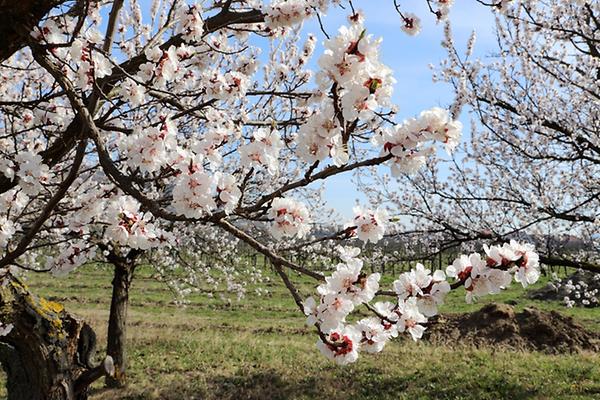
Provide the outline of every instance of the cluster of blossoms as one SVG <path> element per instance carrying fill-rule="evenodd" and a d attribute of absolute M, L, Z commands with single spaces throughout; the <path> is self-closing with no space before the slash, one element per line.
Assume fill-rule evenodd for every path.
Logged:
<path fill-rule="evenodd" d="M 268 28 L 275 31 L 281 28 L 293 26 L 298 24 L 314 15 L 315 12 L 326 12 L 330 3 L 339 3 L 339 0 L 273 0 L 268 4 L 263 5 L 263 11 L 266 15 L 265 21 Z"/>
<path fill-rule="evenodd" d="M 203 137 L 196 139 L 191 142 L 190 147 L 196 156 L 201 158 L 208 162 L 213 170 L 217 170 L 222 166 L 223 160 L 220 150 L 224 145 L 232 142 L 240 138 L 241 132 L 239 128 L 231 121 L 227 120 L 225 114 L 216 110 L 210 110 L 206 111 L 206 116 L 209 122 L 206 124 L 207 131 Z"/>
<path fill-rule="evenodd" d="M 220 171 L 212 172 L 205 169 L 204 161 L 207 161 L 214 169 L 223 162 L 218 147 L 238 137 L 237 131 L 230 126 L 209 125 L 210 130 L 203 138 L 190 141 L 189 150 L 178 146 L 177 138 L 178 132 L 176 125 L 170 118 L 162 116 L 158 125 L 147 128 L 134 128 L 132 133 L 122 138 L 120 144 L 128 166 L 133 170 L 137 169 L 143 173 L 151 173 L 166 169 L 176 172 L 172 192 L 173 200 L 173 207 L 176 213 L 191 218 L 199 218 L 218 207 L 222 207 L 229 214 L 236 206 L 241 194 L 235 176 Z M 277 153 L 282 144 L 276 131 L 266 135 L 262 129 L 254 133 L 255 141 L 246 146 L 256 148 L 256 162 L 263 161 L 276 171 L 277 163 Z M 206 113 L 211 117 L 218 118 L 214 113 Z"/>
<path fill-rule="evenodd" d="M 374 145 L 382 147 L 382 155 L 392 155 L 391 166 L 392 176 L 398 176 L 404 173 L 413 173 L 425 164 L 427 156 L 436 150 L 431 146 L 425 146 L 427 142 L 435 141 L 443 143 L 448 153 L 452 152 L 459 143 L 462 129 L 462 123 L 452 119 L 447 110 L 436 107 L 422 112 L 418 118 L 411 118 L 396 126 L 383 130 L 380 134 L 373 137 L 372 141 Z"/>
<path fill-rule="evenodd" d="M 444 303 L 444 299 L 446 295 L 451 289 L 444 272 L 440 270 L 436 270 L 433 274 L 421 264 L 417 264 L 414 270 L 400 274 L 399 279 L 393 282 L 394 291 L 400 300 L 405 301 L 413 297 L 420 313 L 427 317 L 432 317 L 438 313 L 438 307 Z"/>
<path fill-rule="evenodd" d="M 479 254 L 474 253 L 469 256 L 463 255 L 455 260 L 453 264 L 447 268 L 446 274 L 462 282 L 466 290 L 466 301 L 470 303 L 484 295 L 498 293 L 511 283 L 513 274 L 516 282 L 520 283 L 525 288 L 538 280 L 540 275 L 539 257 L 531 244 L 521 244 L 511 239 L 510 243 L 506 243 L 502 246 L 483 246 L 487 257 L 483 259 Z"/>
<path fill-rule="evenodd" d="M 422 28 L 422 23 L 420 18 L 415 13 L 402 13 L 397 5 L 396 8 L 400 15 L 402 21 L 401 24 L 401 30 L 407 34 L 413 36 L 418 35 Z M 436 0 L 434 1 L 428 1 L 429 8 L 435 15 L 438 21 L 442 21 L 447 19 L 449 12 L 454 0 Z M 497 7 L 502 10 L 507 6 L 505 4 L 513 0 L 501 0 Z"/>
<path fill-rule="evenodd" d="M 372 124 L 375 113 L 385 107 L 391 107 L 391 97 L 395 80 L 390 69 L 379 61 L 379 50 L 380 40 L 374 40 L 371 35 L 366 34 L 361 15 L 355 14 L 350 18 L 351 26 L 340 28 L 338 35 L 324 42 L 325 50 L 318 63 L 321 68 L 316 78 L 321 99 L 297 134 L 298 156 L 304 161 L 311 164 L 331 157 L 335 165 L 339 166 L 347 163 L 349 158 L 347 144 L 351 135 L 359 122 Z M 330 97 L 324 94 L 330 92 Z"/>
<path fill-rule="evenodd" d="M 67 121 L 68 113 L 65 112 L 65 107 L 61 105 L 51 102 L 44 107 L 36 109 L 32 112 L 28 110 L 23 113 L 22 122 L 24 127 L 29 129 L 38 126 L 43 126 L 64 128 Z"/>
<path fill-rule="evenodd" d="M 340 28 L 338 35 L 324 43 L 325 49 L 318 62 L 322 70 L 317 74 L 317 81 L 320 90 L 324 92 L 333 91 L 339 99 L 338 105 L 334 102 L 332 110 L 337 106 L 341 109 L 344 120 L 351 122 L 357 120 L 366 121 L 370 119 L 379 108 L 391 106 L 391 97 L 395 81 L 391 69 L 379 60 L 379 50 L 381 39 L 376 39 L 366 33 L 361 14 L 356 14 L 349 27 L 344 26 Z"/>
<path fill-rule="evenodd" d="M 132 134 L 124 137 L 121 147 L 126 155 L 128 165 L 133 169 L 138 168 L 143 172 L 154 172 L 167 165 L 173 163 L 177 146 L 177 131 L 175 125 L 169 118 L 163 117 L 163 121 L 159 127 L 139 128 L 135 128 Z"/>
<path fill-rule="evenodd" d="M 48 180 L 49 176 L 49 169 L 47 165 L 43 164 L 41 156 L 33 151 L 21 151 L 15 157 L 16 165 L 11 168 L 6 168 L 5 176 L 11 179 L 15 177 L 15 174 L 19 179 L 19 185 L 22 189 L 24 193 L 30 196 L 34 196 L 38 194 L 42 188 L 42 184 Z"/>
<path fill-rule="evenodd" d="M 506 14 L 510 11 L 511 7 L 514 2 L 514 0 L 500 0 L 494 4 L 496 10 L 502 13 Z M 583 1 L 579 1 L 580 4 L 583 4 Z"/>
<path fill-rule="evenodd" d="M 447 268 L 447 275 L 463 282 L 466 290 L 466 299 L 467 303 L 471 303 L 479 297 L 488 294 L 497 294 L 512 281 L 512 276 L 509 271 L 492 268 L 488 267 L 486 260 L 481 258 L 480 254 L 474 253 L 468 256 L 464 255 L 455 260 L 453 264 Z"/>
<path fill-rule="evenodd" d="M 188 162 L 183 162 L 178 165 L 179 172 L 173 190 L 173 206 L 178 214 L 191 218 L 200 218 L 207 213 L 216 207 L 214 195 L 215 178 L 213 174 L 208 173 L 203 167 L 192 159 Z"/>
<path fill-rule="evenodd" d="M 277 240 L 287 237 L 294 237 L 303 238 L 310 230 L 310 217 L 307 207 L 301 202 L 288 198 L 277 198 L 272 201 L 268 214 L 268 217 L 273 220 L 270 229 L 272 236 Z M 386 225 L 389 219 L 387 211 L 382 208 L 374 210 L 357 206 L 353 208 L 354 214 L 354 219 L 344 224 L 344 231 L 350 237 L 356 237 L 364 243 L 376 243 L 383 239 Z"/>
<path fill-rule="evenodd" d="M 0 248 L 4 248 L 8 243 L 9 239 L 14 235 L 19 227 L 19 225 L 4 216 L 0 216 Z"/>
<path fill-rule="evenodd" d="M 199 165 L 193 161 L 188 162 L 178 164 L 178 173 L 172 193 L 173 197 L 173 206 L 177 215 L 183 215 L 190 218 L 200 218 L 219 207 L 229 214 L 236 206 L 241 196 L 241 192 L 234 176 L 226 173 L 211 173 L 205 170 Z"/>
<path fill-rule="evenodd" d="M 326 41 L 324 54 L 319 60 L 319 65 L 322 69 L 317 76 L 317 82 L 322 93 L 331 92 L 331 96 L 325 96 L 298 132 L 297 145 L 298 156 L 307 163 L 321 162 L 330 156 L 335 166 L 340 166 L 348 162 L 347 143 L 349 137 L 358 122 L 370 124 L 376 112 L 391 105 L 390 101 L 395 81 L 389 68 L 379 61 L 379 41 L 366 34 L 360 14 L 355 14 L 349 27 L 342 27 L 336 37 Z M 379 135 L 374 136 L 372 141 L 375 146 L 383 148 L 382 155 L 392 154 L 391 166 L 394 177 L 403 172 L 413 172 L 424 164 L 427 156 L 436 150 L 432 147 L 423 144 L 434 141 L 443 143 L 447 151 L 451 152 L 458 144 L 461 136 L 462 124 L 458 121 L 452 120 L 448 111 L 440 108 L 434 108 L 424 112 L 417 118 L 413 118 L 393 127 L 382 129 Z"/>
<path fill-rule="evenodd" d="M 388 214 L 384 209 L 380 208 L 375 211 L 357 206 L 353 209 L 355 216 L 353 221 L 347 224 L 347 227 L 356 226 L 352 233 L 357 235 L 358 239 L 366 243 L 370 242 L 375 243 L 383 238 L 385 230 L 385 225 L 388 219 Z"/>
<path fill-rule="evenodd" d="M 84 90 L 91 88 L 95 80 L 110 75 L 112 71 L 112 67 L 111 63 L 102 53 L 93 50 L 93 44 L 79 39 L 75 39 L 70 49 L 72 59 L 78 67 L 77 72 L 77 86 Z"/>
<path fill-rule="evenodd" d="M 266 168 L 271 175 L 275 175 L 278 171 L 279 162 L 278 161 L 279 152 L 284 145 L 278 130 L 261 129 L 254 131 L 252 140 L 239 148 L 240 156 L 242 164 L 249 167 L 252 166 Z"/>
<path fill-rule="evenodd" d="M 348 326 L 344 324 L 346 318 L 359 304 L 371 302 L 379 288 L 380 274 L 376 273 L 368 275 L 362 273 L 363 261 L 357 258 L 360 252 L 357 248 L 343 248 L 339 248 L 343 263 L 338 264 L 332 276 L 326 278 L 326 282 L 317 288 L 320 298 L 319 304 L 310 296 L 304 303 L 304 312 L 308 316 L 307 325 L 317 325 L 321 332 L 326 333 L 327 339 L 318 342 L 319 348 L 323 354 L 341 364 L 353 362 L 357 359 L 360 340 L 359 336 L 360 332 L 355 326 Z M 368 321 L 362 321 L 364 326 L 368 325 Z"/>
<path fill-rule="evenodd" d="M 75 269 L 86 263 L 89 259 L 93 257 L 97 250 L 96 246 L 91 246 L 83 241 L 77 241 L 70 244 L 56 256 L 49 256 L 46 263 L 50 268 L 54 276 L 64 276 Z"/>
<path fill-rule="evenodd" d="M 412 36 L 417 36 L 420 32 L 422 23 L 420 18 L 416 15 L 412 13 L 407 13 L 402 16 L 402 23 L 401 27 L 402 31 Z"/>
<path fill-rule="evenodd" d="M 363 263 L 358 257 L 360 249 L 339 247 L 340 256 L 343 262 L 337 265 L 335 272 L 318 287 L 319 301 L 309 296 L 304 303 L 304 311 L 307 316 L 307 324 L 316 326 L 320 334 L 320 339 L 317 343 L 319 350 L 328 358 L 340 364 L 355 362 L 361 350 L 371 353 L 381 351 L 389 339 L 396 337 L 400 333 L 409 333 L 414 340 L 420 339 L 425 331 L 428 318 L 438 315 L 438 308 L 452 288 L 464 286 L 467 293 L 466 299 L 469 303 L 476 297 L 497 293 L 511 284 L 512 276 L 525 287 L 539 277 L 538 256 L 531 245 L 511 242 L 502 246 L 485 247 L 486 259 L 476 253 L 461 256 L 445 271 L 430 271 L 419 263 L 413 270 L 401 274 L 393 284 L 396 302 L 379 302 L 369 305 L 378 293 L 380 277 L 379 273 L 367 274 L 362 271 Z M 362 303 L 376 315 L 351 324 L 347 322 L 347 318 Z M 451 286 L 447 278 L 456 278 Z"/>
<path fill-rule="evenodd" d="M 10 241 L 20 229 L 21 225 L 18 221 L 18 217 L 25 208 L 29 201 L 29 197 L 20 190 L 18 191 L 9 191 L 0 195 L 0 210 L 5 210 L 7 211 L 0 216 L 0 255 L 3 255 Z"/>
<path fill-rule="evenodd" d="M 49 19 L 40 26 L 34 29 L 31 33 L 32 38 L 36 40 L 50 44 L 54 44 L 61 43 L 64 37 L 64 28 L 58 22 L 53 19 Z M 51 51 L 57 51 L 54 47 Z"/>
<path fill-rule="evenodd" d="M 111 74 L 112 70 L 112 65 L 110 61 L 102 52 L 97 50 L 100 46 L 97 44 L 102 42 L 103 36 L 94 28 L 87 30 L 83 36 L 73 39 L 70 47 L 58 46 L 60 44 L 64 43 L 68 36 L 67 32 L 73 31 L 76 21 L 72 19 L 54 19 L 48 18 L 42 26 L 34 28 L 31 34 L 32 38 L 48 46 L 51 53 L 65 61 L 71 60 L 71 67 L 67 72 L 69 76 L 79 89 L 86 90 L 92 87 L 96 79 L 102 78 Z M 89 10 L 91 17 L 98 11 L 93 5 Z"/>
<path fill-rule="evenodd" d="M 225 212 L 229 213 L 233 211 L 237 205 L 241 197 L 241 192 L 237 184 L 237 181 L 234 176 L 226 173 L 217 172 L 215 174 L 216 182 L 216 190 L 218 195 L 217 200 L 217 205 L 222 206 Z"/>
<path fill-rule="evenodd" d="M 539 256 L 534 250 L 533 245 L 527 244 L 521 244 L 511 239 L 510 243 L 505 243 L 502 247 L 496 246 L 489 247 L 483 246 L 487 255 L 487 265 L 492 267 L 516 264 L 510 272 L 515 274 L 515 281 L 521 284 L 525 288 L 529 285 L 535 283 L 540 278 L 539 260 Z"/>
<path fill-rule="evenodd" d="M 145 97 L 145 88 L 141 85 L 130 79 L 128 79 L 119 87 L 119 94 L 123 100 L 130 104 L 132 107 L 136 107 L 144 103 Z"/>
<path fill-rule="evenodd" d="M 284 237 L 290 237 L 295 236 L 300 237 L 304 237 L 309 230 L 309 212 L 305 205 L 292 199 L 284 198 L 276 198 L 273 201 L 269 210 L 269 217 L 273 219 L 273 223 L 271 227 L 271 234 L 277 239 Z"/>
<path fill-rule="evenodd" d="M 297 149 L 297 153 L 300 158 L 310 164 L 318 161 L 322 161 L 331 156 L 334 165 L 341 166 L 347 163 L 349 159 L 346 147 L 342 144 L 342 131 L 339 121 L 331 117 L 335 112 L 330 109 L 326 108 L 322 110 L 316 110 L 301 127 L 298 132 Z"/>
<path fill-rule="evenodd" d="M 217 71 L 204 73 L 202 79 L 206 84 L 206 92 L 214 98 L 226 101 L 231 101 L 234 99 L 244 96 L 248 90 L 249 80 L 246 75 L 238 71 L 230 71 L 223 74 Z"/>
<path fill-rule="evenodd" d="M 148 249 L 162 245 L 173 241 L 173 235 L 169 232 L 163 230 L 154 225 L 151 214 L 139 211 L 139 203 L 129 196 L 117 196 L 110 201 L 106 209 L 107 220 L 112 222 L 107 229 L 107 235 L 117 243 L 123 246 L 127 246 L 134 249 Z"/>
<path fill-rule="evenodd" d="M 199 42 L 202 38 L 204 31 L 204 22 L 201 16 L 202 8 L 194 4 L 192 5 L 181 7 L 179 11 L 179 32 L 186 41 L 191 42 Z"/>
<path fill-rule="evenodd" d="M 436 17 L 437 15 L 438 20 L 444 20 L 448 17 L 450 9 L 450 8 L 454 2 L 454 0 L 437 0 L 433 1 L 433 3 L 437 8 L 435 11 Z"/>
<path fill-rule="evenodd" d="M 174 80 L 177 76 L 177 72 L 180 70 L 179 65 L 179 58 L 176 46 L 172 46 L 167 50 L 165 51 L 158 47 L 149 48 L 145 50 L 145 56 L 149 61 L 141 65 L 137 77 L 144 82 L 161 88 L 165 88 L 167 84 Z"/>

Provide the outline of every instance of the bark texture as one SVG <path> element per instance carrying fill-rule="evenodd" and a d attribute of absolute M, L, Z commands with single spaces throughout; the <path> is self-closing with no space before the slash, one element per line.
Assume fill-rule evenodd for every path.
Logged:
<path fill-rule="evenodd" d="M 95 335 L 91 327 L 79 318 L 67 312 L 62 305 L 31 294 L 26 286 L 18 279 L 10 275 L 5 275 L 0 286 L 0 320 L 4 325 L 13 324 L 13 329 L 5 336 L 0 336 L 0 361 L 7 374 L 8 400 L 83 400 L 88 398 L 88 386 L 96 379 L 113 372 L 112 361 L 108 356 L 101 365 L 95 367 L 90 364 L 95 351 Z"/>
<path fill-rule="evenodd" d="M 114 275 L 112 283 L 113 288 L 110 311 L 107 338 L 107 353 L 114 360 L 115 371 L 114 376 L 106 376 L 106 385 L 109 387 L 122 387 L 126 385 L 127 354 L 126 349 L 126 337 L 127 315 L 129 300 L 129 291 L 132 280 L 135 267 L 135 263 L 131 261 L 120 260 L 117 262 L 113 262 L 114 268 Z"/>
<path fill-rule="evenodd" d="M 65 0 L 0 0 L 0 62 L 7 59 L 20 49 L 26 46 L 26 39 L 24 32 L 30 32 L 51 9 L 67 1 Z"/>

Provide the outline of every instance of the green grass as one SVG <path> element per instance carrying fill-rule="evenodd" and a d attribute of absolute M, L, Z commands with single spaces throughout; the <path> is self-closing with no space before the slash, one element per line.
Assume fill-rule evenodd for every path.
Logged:
<path fill-rule="evenodd" d="M 161 283 L 151 279 L 151 268 L 143 268 L 138 273 L 132 287 L 128 346 L 130 359 L 128 388 L 121 390 L 103 390 L 101 383 L 96 384 L 92 399 L 323 399 L 600 399 L 600 354 L 550 355 L 538 353 L 499 351 L 493 349 L 472 349 L 465 345 L 453 347 L 432 346 L 407 340 L 395 340 L 378 356 L 363 355 L 353 366 L 337 367 L 321 356 L 315 346 L 317 337 L 313 330 L 304 325 L 304 319 L 283 286 L 273 277 L 268 296 L 259 296 L 250 291 L 245 299 L 225 301 L 200 295 L 191 296 L 189 305 L 183 308 L 175 305 L 170 291 Z M 63 279 L 53 279 L 45 275 L 28 276 L 28 283 L 35 293 L 58 300 L 69 309 L 90 321 L 98 334 L 100 343 L 104 343 L 110 296 L 110 270 L 106 267 L 85 267 Z M 473 305 L 464 304 L 464 291 L 452 293 L 442 311 L 456 313 L 476 310 L 489 301 L 513 301 L 518 309 L 532 305 L 545 309 L 557 309 L 572 316 L 588 328 L 600 331 L 599 311 L 590 309 L 567 309 L 555 302 L 541 302 L 528 300 L 523 289 L 514 285 L 500 295 L 486 298 Z M 294 276 L 304 295 L 313 292 L 314 283 Z M 386 276 L 383 280 L 388 283 L 394 278 Z"/>

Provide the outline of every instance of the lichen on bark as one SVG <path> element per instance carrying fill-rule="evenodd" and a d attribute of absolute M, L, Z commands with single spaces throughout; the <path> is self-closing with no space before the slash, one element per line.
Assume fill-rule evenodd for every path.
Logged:
<path fill-rule="evenodd" d="M 113 373 L 112 360 L 108 358 L 98 366 L 91 366 L 89 362 L 91 354 L 95 353 L 95 336 L 91 327 L 81 319 L 68 312 L 61 304 L 34 295 L 22 281 L 8 272 L 0 280 L 0 321 L 3 325 L 12 324 L 14 328 L 6 335 L 0 337 L 0 361 L 7 374 L 8 399 L 63 400 L 86 400 L 89 385 L 95 380 L 107 374 Z M 92 340 L 94 343 L 83 343 Z"/>

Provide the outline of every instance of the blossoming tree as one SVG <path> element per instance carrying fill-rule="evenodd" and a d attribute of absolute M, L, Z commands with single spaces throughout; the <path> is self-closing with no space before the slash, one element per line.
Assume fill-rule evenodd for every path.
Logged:
<path fill-rule="evenodd" d="M 124 369 L 123 361 L 107 357 L 100 367 L 89 364 L 91 328 L 56 304 L 31 295 L 16 275 L 19 269 L 65 273 L 101 256 L 131 260 L 131 253 L 152 250 L 166 253 L 183 245 L 198 225 L 221 231 L 223 240 L 237 239 L 267 257 L 319 337 L 318 346 L 325 355 L 341 364 L 356 361 L 359 351 L 380 352 L 388 339 L 406 331 L 416 340 L 422 335 L 427 318 L 435 314 L 446 293 L 463 285 L 467 290 L 467 300 L 502 290 L 514 278 L 524 286 L 536 280 L 539 262 L 531 246 L 514 243 L 484 249 L 487 255 L 460 256 L 445 272 L 432 272 L 420 266 L 402 275 L 391 290 L 379 289 L 379 275 L 363 273 L 358 249 L 342 247 L 336 271 L 330 277 L 291 260 L 279 242 L 291 239 L 301 246 L 312 222 L 323 218 L 311 212 L 321 196 L 316 184 L 337 175 L 374 166 L 388 165 L 394 173 L 417 170 L 438 143 L 450 151 L 459 143 L 461 125 L 445 110 L 437 107 L 399 123 L 391 99 L 394 80 L 391 70 L 379 60 L 379 40 L 368 33 L 363 17 L 350 2 L 319 0 L 274 0 L 268 3 L 250 0 L 220 0 L 191 4 L 181 1 L 152 1 L 147 10 L 139 1 L 60 1 L 40 3 L 22 2 L 28 18 L 19 15 L 22 9 L 0 4 L 17 21 L 6 33 L 0 69 L 0 152 L 0 262 L 4 308 L 0 317 L 3 362 L 18 372 L 8 380 L 11 398 L 84 399 L 90 383 L 103 375 Z M 301 23 L 341 5 L 349 6 L 349 22 L 330 38 L 323 26 L 324 48 L 315 72 L 308 68 L 318 36 L 301 32 Z M 348 238 L 354 235 L 366 243 L 382 239 L 388 219 L 383 209 L 357 209 L 355 218 L 343 230 L 321 240 Z M 301 296 L 288 275 L 291 270 L 318 280 L 317 298 Z M 404 32 L 417 33 L 420 26 L 417 16 L 404 13 L 394 1 Z M 446 19 L 451 1 L 425 1 L 437 19 Z M 373 317 L 351 324 L 345 319 L 359 305 L 371 310 Z M 263 240 L 253 233 L 256 226 L 268 227 L 273 240 Z M 388 296 L 391 301 L 372 303 L 376 296 Z"/>
<path fill-rule="evenodd" d="M 426 253 L 433 255 L 461 245 L 489 239 L 503 241 L 510 237 L 535 238 L 541 261 L 549 266 L 567 266 L 600 273 L 599 245 L 600 225 L 598 179 L 600 175 L 599 79 L 600 41 L 600 3 L 585 1 L 563 1 L 531 2 L 521 1 L 506 4 L 497 15 L 496 28 L 499 53 L 485 59 L 473 58 L 475 37 L 470 38 L 465 55 L 458 50 L 448 27 L 445 41 L 448 57 L 437 72 L 437 78 L 454 86 L 457 98 L 451 112 L 455 115 L 464 105 L 473 111 L 474 124 L 470 139 L 454 153 L 454 158 L 438 164 L 432 163 L 413 176 L 401 175 L 402 191 L 381 180 L 381 185 L 370 185 L 369 192 L 379 201 L 392 203 L 399 216 L 412 220 L 429 239 L 431 246 Z M 578 249 L 568 245 L 574 238 L 579 242 Z M 381 191 L 372 190 L 383 186 Z"/>

